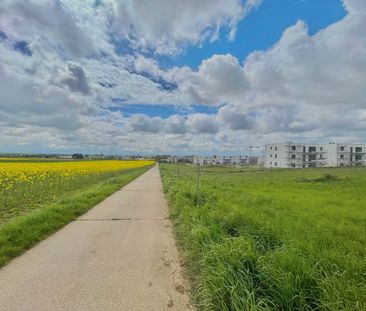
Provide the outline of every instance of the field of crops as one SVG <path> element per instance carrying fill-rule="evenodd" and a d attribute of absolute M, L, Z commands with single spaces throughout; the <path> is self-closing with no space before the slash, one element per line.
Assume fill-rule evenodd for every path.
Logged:
<path fill-rule="evenodd" d="M 10 159 L 2 158 L 0 161 L 0 225 L 5 223 L 19 214 L 23 214 L 30 210 L 35 208 L 40 204 L 57 199 L 61 195 L 70 191 L 81 189 L 118 175 L 127 170 L 151 165 L 153 161 L 57 161 L 34 159 L 25 159 L 24 161 L 17 159 Z"/>
<path fill-rule="evenodd" d="M 261 170 L 226 168 L 202 168 L 200 193 L 197 189 L 197 170 L 194 166 L 182 165 L 178 166 L 165 164 L 160 167 L 165 190 L 169 199 L 178 242 L 185 254 L 188 273 L 193 282 L 195 299 L 202 310 L 289 310 L 366 310 L 366 168 L 307 169 L 301 170 Z"/>

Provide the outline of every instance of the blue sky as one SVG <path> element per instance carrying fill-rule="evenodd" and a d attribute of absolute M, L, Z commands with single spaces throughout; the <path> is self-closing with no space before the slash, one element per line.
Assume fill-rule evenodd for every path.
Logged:
<path fill-rule="evenodd" d="M 340 20 L 347 14 L 340 0 L 265 0 L 260 6 L 252 11 L 249 15 L 238 24 L 236 38 L 232 42 L 226 39 L 228 31 L 225 29 L 221 30 L 220 40 L 209 42 L 201 46 L 192 46 L 185 49 L 182 54 L 171 56 L 157 56 L 156 58 L 162 68 L 168 68 L 174 66 L 188 66 L 196 71 L 201 62 L 215 54 L 230 54 L 234 56 L 242 63 L 250 53 L 259 50 L 266 50 L 275 44 L 280 38 L 285 29 L 295 24 L 299 20 L 303 20 L 308 27 L 310 36 L 316 34 L 315 33 Z M 166 118 L 177 113 L 184 113 L 184 110 L 180 112 L 173 102 L 171 106 L 161 105 L 125 105 L 120 110 L 128 115 L 143 112 L 150 117 L 159 116 Z M 125 41 L 116 45 L 117 50 L 122 54 L 131 53 L 132 50 Z M 209 113 L 216 110 L 200 105 L 198 107 L 194 106 L 190 111 Z M 154 57 L 150 52 L 148 55 Z"/>
<path fill-rule="evenodd" d="M 190 47 L 181 55 L 171 58 L 161 58 L 161 64 L 167 66 L 182 66 L 186 65 L 192 68 L 197 68 L 201 64 L 202 60 L 209 58 L 214 54 L 231 54 L 238 58 L 240 61 L 244 61 L 247 56 L 252 52 L 258 50 L 265 50 L 269 48 L 279 40 L 283 32 L 286 28 L 295 24 L 299 20 L 305 21 L 309 29 L 309 34 L 312 35 L 320 30 L 341 19 L 347 14 L 340 0 L 265 0 L 259 7 L 251 12 L 249 16 L 241 21 L 238 25 L 237 34 L 234 42 L 228 42 L 223 35 L 220 40 L 207 44 L 202 47 Z"/>
<path fill-rule="evenodd" d="M 98 0 L 73 1 L 69 0 L 2 0 L 0 4 L 0 152 L 23 152 L 131 154 L 247 154 L 248 146 L 285 141 L 314 142 L 364 142 L 366 131 L 366 0 L 203 0 Z"/>

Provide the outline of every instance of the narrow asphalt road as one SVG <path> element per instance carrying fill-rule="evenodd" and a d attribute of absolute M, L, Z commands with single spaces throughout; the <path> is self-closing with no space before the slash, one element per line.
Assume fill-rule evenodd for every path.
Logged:
<path fill-rule="evenodd" d="M 171 230 L 171 223 L 168 218 L 168 208 L 162 189 L 162 185 L 158 167 L 156 166 L 150 170 L 59 231 L 11 262 L 0 271 L 0 310 L 12 311 L 23 310 L 46 311 L 59 310 L 104 310 L 126 310 L 130 311 L 147 310 L 191 310 L 186 285 L 182 277 L 176 248 Z"/>

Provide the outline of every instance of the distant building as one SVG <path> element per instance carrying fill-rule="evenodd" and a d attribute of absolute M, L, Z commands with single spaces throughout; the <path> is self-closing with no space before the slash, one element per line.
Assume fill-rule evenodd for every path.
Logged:
<path fill-rule="evenodd" d="M 55 158 L 60 159 L 72 159 L 72 156 L 70 155 L 56 155 Z"/>
<path fill-rule="evenodd" d="M 263 166 L 264 162 L 264 158 L 263 157 L 253 156 L 249 156 L 248 159 L 248 164 L 251 166 Z"/>
<path fill-rule="evenodd" d="M 340 143 L 318 144 L 305 144 L 289 142 L 290 143 L 274 144 L 269 144 L 265 146 L 265 157 L 264 166 L 268 168 L 297 168 L 320 167 L 353 166 L 366 166 L 366 144 Z"/>
<path fill-rule="evenodd" d="M 241 166 L 248 165 L 260 165 L 260 157 L 254 157 L 256 156 L 251 157 L 245 156 L 217 156 L 213 155 L 215 156 L 195 156 L 193 162 L 193 164 L 200 165 L 237 165 Z"/>
<path fill-rule="evenodd" d="M 191 165 L 194 161 L 194 156 L 179 156 L 181 157 L 175 156 L 170 156 L 168 157 L 167 158 L 167 162 L 170 163 L 191 163 Z"/>

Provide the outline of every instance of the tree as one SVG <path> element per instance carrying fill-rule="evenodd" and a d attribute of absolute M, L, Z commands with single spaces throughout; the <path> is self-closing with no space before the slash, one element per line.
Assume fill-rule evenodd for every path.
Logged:
<path fill-rule="evenodd" d="M 75 159 L 83 159 L 84 158 L 83 154 L 80 153 L 76 153 L 72 155 L 72 158 Z"/>

